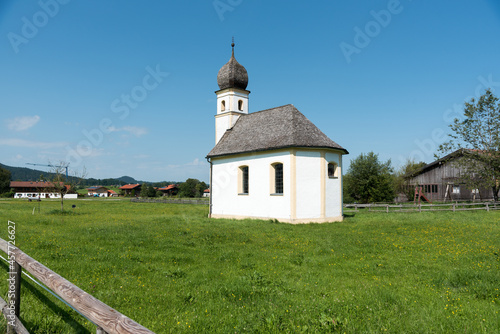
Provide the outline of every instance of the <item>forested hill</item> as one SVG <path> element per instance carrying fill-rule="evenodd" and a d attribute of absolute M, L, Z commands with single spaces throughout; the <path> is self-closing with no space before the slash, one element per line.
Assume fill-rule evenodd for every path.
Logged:
<path fill-rule="evenodd" d="M 13 167 L 1 164 L 0 163 L 0 167 L 5 169 L 11 172 L 11 181 L 34 181 L 52 179 L 55 175 L 54 173 L 46 172 L 29 168 L 21 167 Z M 130 183 L 142 183 L 141 181 L 137 181 L 133 178 L 128 176 L 123 176 L 119 178 L 98 179 L 92 178 L 84 179 L 80 184 L 85 186 L 100 185 L 104 186 L 117 185 L 124 185 Z"/>
<path fill-rule="evenodd" d="M 50 173 L 42 171 L 29 168 L 21 167 L 13 167 L 1 164 L 0 163 L 0 167 L 5 169 L 11 172 L 11 181 L 36 181 L 40 180 L 40 178 L 44 179 L 54 177 L 54 173 Z"/>

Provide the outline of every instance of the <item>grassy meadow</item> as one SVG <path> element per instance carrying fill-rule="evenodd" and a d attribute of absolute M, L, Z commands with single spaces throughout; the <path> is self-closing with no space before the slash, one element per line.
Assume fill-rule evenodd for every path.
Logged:
<path fill-rule="evenodd" d="M 61 214 L 59 201 L 42 201 L 38 213 L 38 203 L 19 200 L 0 200 L 0 237 L 6 240 L 8 219 L 16 223 L 16 245 L 26 253 L 105 303 L 157 333 L 418 333 L 500 333 L 500 212 L 357 213 L 340 223 L 300 225 L 291 225 L 259 220 L 209 220 L 207 205 L 141 203 L 108 199 L 65 201 L 65 213 Z M 25 279 L 22 286 L 21 318 L 30 333 L 96 333 L 93 325 L 30 281 Z M 7 288 L 7 265 L 0 260 L 0 292 L 6 300 Z M 5 319 L 0 319 L 0 331 L 5 329 Z"/>

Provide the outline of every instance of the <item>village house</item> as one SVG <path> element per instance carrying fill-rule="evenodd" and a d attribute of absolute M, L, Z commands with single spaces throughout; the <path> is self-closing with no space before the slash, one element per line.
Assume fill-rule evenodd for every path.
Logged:
<path fill-rule="evenodd" d="M 38 182 L 26 181 L 10 181 L 10 187 L 14 193 L 14 198 L 23 198 L 32 200 L 39 199 L 54 199 L 61 198 L 61 196 L 57 189 L 58 188 L 64 185 L 61 181 L 56 189 L 56 184 L 50 182 L 42 181 Z M 76 199 L 78 195 L 75 193 L 68 193 L 70 189 L 68 185 L 65 185 L 67 193 L 63 195 L 63 199 Z"/>
<path fill-rule="evenodd" d="M 343 217 L 342 178 L 342 156 L 349 152 L 322 133 L 316 126 L 291 104 L 256 112 L 249 113 L 248 75 L 246 69 L 235 60 L 233 43 L 232 55 L 228 63 L 223 66 L 218 73 L 217 110 L 215 117 L 215 147 L 206 155 L 211 167 L 210 190 L 210 218 L 249 218 L 276 219 L 283 222 L 296 223 L 341 221 Z"/>
<path fill-rule="evenodd" d="M 161 192 L 162 192 L 163 196 L 175 196 L 178 192 L 178 185 L 176 184 L 170 184 L 170 185 L 156 189 Z"/>
<path fill-rule="evenodd" d="M 107 188 L 103 186 L 95 186 L 87 188 L 88 196 L 95 197 L 113 197 L 117 196 L 117 193 L 114 191 Z"/>
<path fill-rule="evenodd" d="M 141 185 L 139 184 L 128 184 L 118 188 L 123 191 L 125 196 L 133 196 L 137 197 L 140 195 L 141 189 Z"/>

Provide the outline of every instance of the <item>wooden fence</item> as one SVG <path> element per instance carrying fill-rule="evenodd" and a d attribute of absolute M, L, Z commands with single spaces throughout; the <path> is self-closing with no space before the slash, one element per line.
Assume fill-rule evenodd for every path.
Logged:
<path fill-rule="evenodd" d="M 344 210 L 344 213 L 350 213 L 362 211 L 373 212 L 414 212 L 437 211 L 451 211 L 455 212 L 460 211 L 485 210 L 487 211 L 494 210 L 500 210 L 500 202 L 489 202 L 467 203 L 453 202 L 455 203 L 433 204 L 422 204 L 418 205 L 412 204 L 344 204 L 344 209 L 351 209 L 349 210 Z"/>
<path fill-rule="evenodd" d="M 184 204 L 198 204 L 209 205 L 209 200 L 207 199 L 163 199 L 141 198 L 133 198 L 132 197 L 131 202 L 144 203 L 163 203 Z"/>
<path fill-rule="evenodd" d="M 21 303 L 20 295 L 21 281 L 21 274 L 23 269 L 30 273 L 41 282 L 75 309 L 82 315 L 97 326 L 96 334 L 153 334 L 155 333 L 139 324 L 105 304 L 32 258 L 19 249 L 3 239 L 0 239 L 0 249 L 8 255 L 9 265 L 9 299 L 7 302 L 0 298 L 0 307 L 7 321 L 7 333 L 18 333 L 22 334 L 29 333 L 19 319 L 19 314 Z"/>

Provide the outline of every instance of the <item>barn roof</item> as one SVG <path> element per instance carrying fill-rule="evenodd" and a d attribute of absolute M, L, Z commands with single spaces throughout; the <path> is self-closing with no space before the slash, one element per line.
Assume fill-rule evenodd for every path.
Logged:
<path fill-rule="evenodd" d="M 302 147 L 338 149 L 348 155 L 348 151 L 330 139 L 299 111 L 291 104 L 278 107 L 240 116 L 232 128 L 227 130 L 220 140 L 207 156 L 209 158 L 235 154 L 263 151 L 282 148 Z"/>
<path fill-rule="evenodd" d="M 478 150 L 473 150 L 461 148 L 445 156 L 426 165 L 417 170 L 411 175 L 409 176 L 413 177 L 417 176 L 437 167 L 442 165 L 450 161 L 463 156 L 467 151 L 472 152 L 476 151 Z"/>
<path fill-rule="evenodd" d="M 11 181 L 10 183 L 10 187 L 13 188 L 54 188 L 54 183 L 50 182 L 45 182 L 21 181 Z M 60 186 L 61 185 L 65 184 L 63 182 L 59 182 Z"/>

